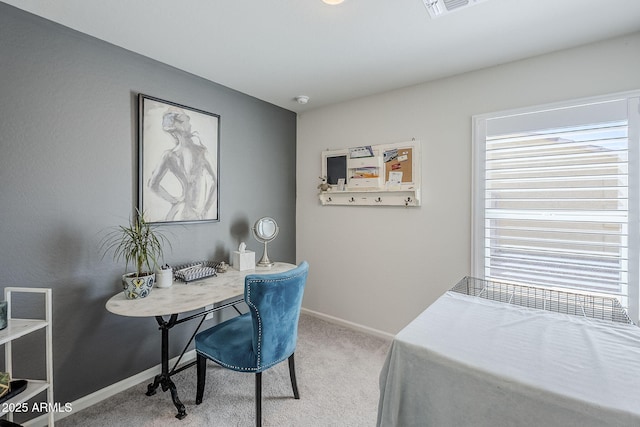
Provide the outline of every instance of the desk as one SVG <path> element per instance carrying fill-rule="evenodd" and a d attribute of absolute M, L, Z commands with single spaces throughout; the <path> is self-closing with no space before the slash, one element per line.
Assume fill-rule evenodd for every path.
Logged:
<path fill-rule="evenodd" d="M 216 276 L 191 282 L 187 284 L 177 281 L 169 288 L 154 288 L 146 298 L 132 300 L 126 299 L 123 292 L 119 292 L 107 301 L 106 309 L 112 313 L 119 315 L 133 317 L 155 317 L 161 331 L 161 372 L 148 387 L 146 395 L 152 396 L 160 385 L 164 391 L 170 390 L 174 405 L 178 411 L 176 418 L 181 419 L 186 416 L 186 410 L 179 398 L 175 384 L 171 381 L 171 376 L 195 364 L 192 362 L 178 369 L 177 367 L 203 322 L 206 315 L 212 312 L 221 310 L 228 307 L 233 307 L 240 313 L 236 306 L 244 300 L 244 278 L 250 274 L 266 274 L 283 272 L 295 268 L 295 265 L 286 263 L 276 263 L 271 268 L 258 268 L 241 272 L 230 268 L 226 273 L 220 273 Z M 200 322 L 181 354 L 173 368 L 169 370 L 169 330 L 179 324 L 196 318 L 201 318 Z M 214 308 L 179 319 L 180 314 L 196 310 L 214 304 Z M 169 320 L 164 320 L 167 315 Z"/>
<path fill-rule="evenodd" d="M 447 292 L 399 333 L 395 337 L 380 376 L 379 426 L 507 426 L 511 427 L 546 426 L 640 426 L 640 388 L 637 384 L 640 367 L 640 329 L 636 326 L 580 317 L 516 306 L 455 293 Z"/>

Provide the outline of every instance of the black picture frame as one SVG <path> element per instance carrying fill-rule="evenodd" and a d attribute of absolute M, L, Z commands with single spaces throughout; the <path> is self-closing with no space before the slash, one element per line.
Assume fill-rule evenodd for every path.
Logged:
<path fill-rule="evenodd" d="M 219 115 L 196 109 L 143 94 L 138 94 L 139 113 L 138 164 L 138 209 L 142 212 L 149 223 L 183 223 L 219 221 L 219 149 L 220 119 Z"/>

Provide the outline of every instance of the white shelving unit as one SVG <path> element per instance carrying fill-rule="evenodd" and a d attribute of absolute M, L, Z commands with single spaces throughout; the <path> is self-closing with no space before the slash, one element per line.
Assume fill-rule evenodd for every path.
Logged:
<path fill-rule="evenodd" d="M 28 380 L 28 386 L 24 391 L 1 404 L 2 410 L 14 408 L 18 412 L 32 413 L 31 408 L 23 403 L 43 392 L 47 394 L 46 403 L 48 411 L 48 426 L 54 426 L 53 375 L 52 342 L 51 314 L 52 312 L 51 289 L 47 288 L 6 287 L 4 291 L 4 297 L 8 304 L 7 311 L 8 324 L 6 329 L 0 331 L 0 342 L 5 348 L 5 371 L 10 373 L 12 381 L 18 379 L 13 377 L 13 362 L 14 356 L 12 346 L 12 342 L 31 333 L 45 329 L 46 378 L 39 379 L 23 378 Z M 44 295 L 44 318 L 38 319 L 28 319 L 16 318 L 12 317 L 13 297 L 17 293 L 38 294 Z M 2 412 L 3 417 L 7 413 L 8 421 L 13 421 L 13 412 Z M 31 419 L 21 424 L 27 426 L 38 417 Z"/>

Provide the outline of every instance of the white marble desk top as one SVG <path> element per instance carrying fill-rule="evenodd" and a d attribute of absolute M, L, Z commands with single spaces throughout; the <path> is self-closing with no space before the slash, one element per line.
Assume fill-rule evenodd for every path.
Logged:
<path fill-rule="evenodd" d="M 257 267 L 251 270 L 240 271 L 229 268 L 226 273 L 220 273 L 216 276 L 191 282 L 186 284 L 180 281 L 175 281 L 171 287 L 165 288 L 153 288 L 147 297 L 140 299 L 126 299 L 124 293 L 120 292 L 108 300 L 106 304 L 106 309 L 114 314 L 133 317 L 148 317 L 162 316 L 186 312 L 225 301 L 235 297 L 242 297 L 244 293 L 244 278 L 250 274 L 264 274 L 284 272 L 297 267 L 293 264 L 277 262 L 271 268 Z"/>

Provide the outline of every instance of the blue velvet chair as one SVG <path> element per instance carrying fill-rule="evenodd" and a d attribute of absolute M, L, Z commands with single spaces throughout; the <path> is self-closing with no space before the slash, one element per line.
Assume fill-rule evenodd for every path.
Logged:
<path fill-rule="evenodd" d="M 201 404 L 204 392 L 207 358 L 226 368 L 241 372 L 255 373 L 256 425 L 261 426 L 261 406 L 262 372 L 287 359 L 294 397 L 299 400 L 299 394 L 295 374 L 294 352 L 296 347 L 298 323 L 302 299 L 308 273 L 308 264 L 305 260 L 297 267 L 287 272 L 271 274 L 251 274 L 246 276 L 244 299 L 249 308 L 249 312 L 221 323 L 197 334 L 195 338 L 195 344 L 197 356 L 197 385 L 196 404 Z"/>

